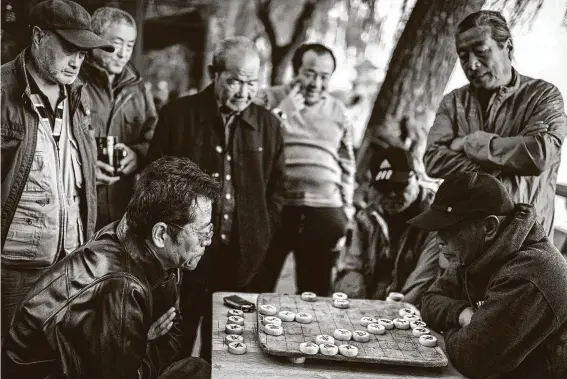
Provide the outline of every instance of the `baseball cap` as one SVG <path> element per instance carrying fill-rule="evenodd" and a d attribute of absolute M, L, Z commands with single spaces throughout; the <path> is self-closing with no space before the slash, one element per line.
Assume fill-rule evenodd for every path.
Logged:
<path fill-rule="evenodd" d="M 508 192 L 499 180 L 488 174 L 477 172 L 460 172 L 451 175 L 441 184 L 429 209 L 408 221 L 409 224 L 420 229 L 431 231 L 443 230 L 465 219 L 480 219 L 490 215 L 507 215 L 514 211 L 515 205 Z"/>
<path fill-rule="evenodd" d="M 399 188 L 404 189 L 409 182 L 410 178 L 416 175 L 415 170 L 414 161 L 410 152 L 397 148 L 388 147 L 379 150 L 374 153 L 370 171 L 372 176 L 371 185 L 379 191 Z"/>
<path fill-rule="evenodd" d="M 113 52 L 114 48 L 109 42 L 101 38 L 92 31 L 91 24 L 91 18 L 89 14 L 81 5 L 69 0 L 49 0 L 38 3 L 30 12 L 30 26 L 37 26 L 42 29 L 52 30 L 69 43 L 81 49 L 88 50 L 99 48 L 109 52 Z"/>

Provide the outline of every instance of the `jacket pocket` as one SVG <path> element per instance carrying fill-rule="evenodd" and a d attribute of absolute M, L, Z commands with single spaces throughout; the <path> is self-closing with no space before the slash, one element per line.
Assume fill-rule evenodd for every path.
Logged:
<path fill-rule="evenodd" d="M 51 171 L 47 168 L 48 164 L 42 151 L 36 151 L 33 157 L 29 175 L 26 183 L 24 189 L 24 194 L 27 192 L 31 192 L 35 193 L 48 191 L 50 184 L 48 173 Z"/>
<path fill-rule="evenodd" d="M 2 255 L 3 259 L 23 261 L 32 260 L 36 258 L 41 238 L 41 231 L 42 217 L 38 214 L 31 214 L 27 215 L 15 215 L 9 229 Z"/>

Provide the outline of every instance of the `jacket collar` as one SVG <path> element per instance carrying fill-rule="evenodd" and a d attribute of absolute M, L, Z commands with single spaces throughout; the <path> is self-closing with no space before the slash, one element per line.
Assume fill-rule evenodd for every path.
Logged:
<path fill-rule="evenodd" d="M 127 86 L 138 84 L 142 81 L 140 74 L 131 62 L 128 62 L 121 73 L 115 77 L 114 82 L 111 87 L 108 72 L 91 59 L 85 59 L 81 68 L 81 74 L 90 80 L 91 80 L 106 88 L 112 88 L 114 90 L 119 90 Z"/>
<path fill-rule="evenodd" d="M 126 252 L 137 262 L 141 265 L 151 287 L 160 282 L 167 276 L 167 272 L 155 256 L 150 247 L 143 241 L 137 241 L 129 231 L 126 215 L 116 224 L 116 234 L 118 239 Z"/>
<path fill-rule="evenodd" d="M 203 110 L 198 112 L 200 123 L 207 123 L 213 121 L 220 120 L 221 117 L 216 97 L 214 91 L 214 85 L 211 84 L 198 94 L 196 95 L 199 106 L 197 109 Z M 238 121 L 237 125 L 243 125 L 251 129 L 256 129 L 257 120 L 254 116 L 253 108 L 256 104 L 250 104 L 247 108 L 236 116 Z"/>
<path fill-rule="evenodd" d="M 31 53 L 31 49 L 27 46 L 15 59 L 15 75 L 22 94 L 22 98 L 25 100 L 30 98 L 31 92 L 29 82 L 27 78 L 26 71 L 26 56 Z M 80 94 L 83 87 L 83 82 L 78 78 L 71 84 L 66 87 L 71 100 L 75 102 L 77 98 Z"/>
<path fill-rule="evenodd" d="M 491 276 L 506 262 L 523 247 L 548 239 L 542 227 L 536 222 L 537 216 L 535 209 L 532 205 L 526 204 L 516 204 L 516 208 L 512 220 L 490 247 L 478 258 L 466 268 L 467 275 L 481 277 L 485 279 L 487 284 Z"/>

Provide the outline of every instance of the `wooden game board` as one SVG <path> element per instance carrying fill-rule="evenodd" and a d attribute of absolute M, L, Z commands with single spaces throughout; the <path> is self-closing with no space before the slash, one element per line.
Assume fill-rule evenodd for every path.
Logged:
<path fill-rule="evenodd" d="M 350 309 L 340 309 L 333 307 L 331 298 L 318 298 L 316 302 L 303 301 L 300 296 L 274 293 L 259 294 L 257 304 L 271 304 L 277 307 L 278 311 L 287 310 L 295 313 L 302 312 L 310 313 L 313 317 L 313 321 L 308 324 L 302 324 L 295 322 L 283 322 L 284 335 L 278 336 L 273 336 L 265 334 L 260 327 L 263 316 L 258 312 L 258 326 L 256 330 L 260 347 L 266 352 L 274 355 L 345 361 L 364 362 L 424 367 L 440 367 L 448 365 L 448 359 L 438 346 L 433 348 L 421 346 L 417 337 L 413 336 L 411 330 L 388 329 L 384 335 L 370 335 L 370 341 L 365 343 L 350 341 L 335 341 L 336 346 L 346 343 L 356 346 L 359 350 L 358 355 L 354 357 L 346 357 L 339 354 L 332 356 L 327 356 L 320 353 L 313 355 L 306 355 L 300 352 L 299 344 L 303 342 L 315 342 L 315 336 L 322 334 L 333 335 L 334 330 L 339 328 L 351 330 L 367 330 L 359 324 L 361 317 L 366 316 L 391 319 L 398 318 L 398 310 L 404 307 L 404 303 L 398 303 L 373 300 L 351 299 Z"/>

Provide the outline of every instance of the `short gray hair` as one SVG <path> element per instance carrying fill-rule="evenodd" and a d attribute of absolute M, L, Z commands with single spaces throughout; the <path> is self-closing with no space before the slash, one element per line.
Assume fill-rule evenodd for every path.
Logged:
<path fill-rule="evenodd" d="M 91 20 L 91 25 L 93 32 L 100 36 L 104 34 L 109 25 L 116 23 L 125 23 L 137 30 L 135 19 L 129 13 L 120 9 L 112 7 L 102 7 L 95 10 L 92 15 Z"/>
<path fill-rule="evenodd" d="M 245 54 L 252 52 L 260 58 L 260 53 L 253 41 L 246 37 L 241 36 L 227 38 L 221 41 L 216 45 L 213 53 L 212 66 L 214 72 L 223 72 L 226 68 L 226 62 L 228 54 L 236 53 L 240 56 L 245 56 Z"/>
<path fill-rule="evenodd" d="M 464 18 L 458 25 L 457 33 L 459 34 L 472 28 L 486 26 L 490 27 L 492 37 L 502 49 L 508 39 L 512 40 L 512 38 L 510 30 L 506 20 L 500 12 L 488 10 L 482 10 L 473 13 Z M 508 57 L 513 60 L 513 50 L 511 50 Z"/>

